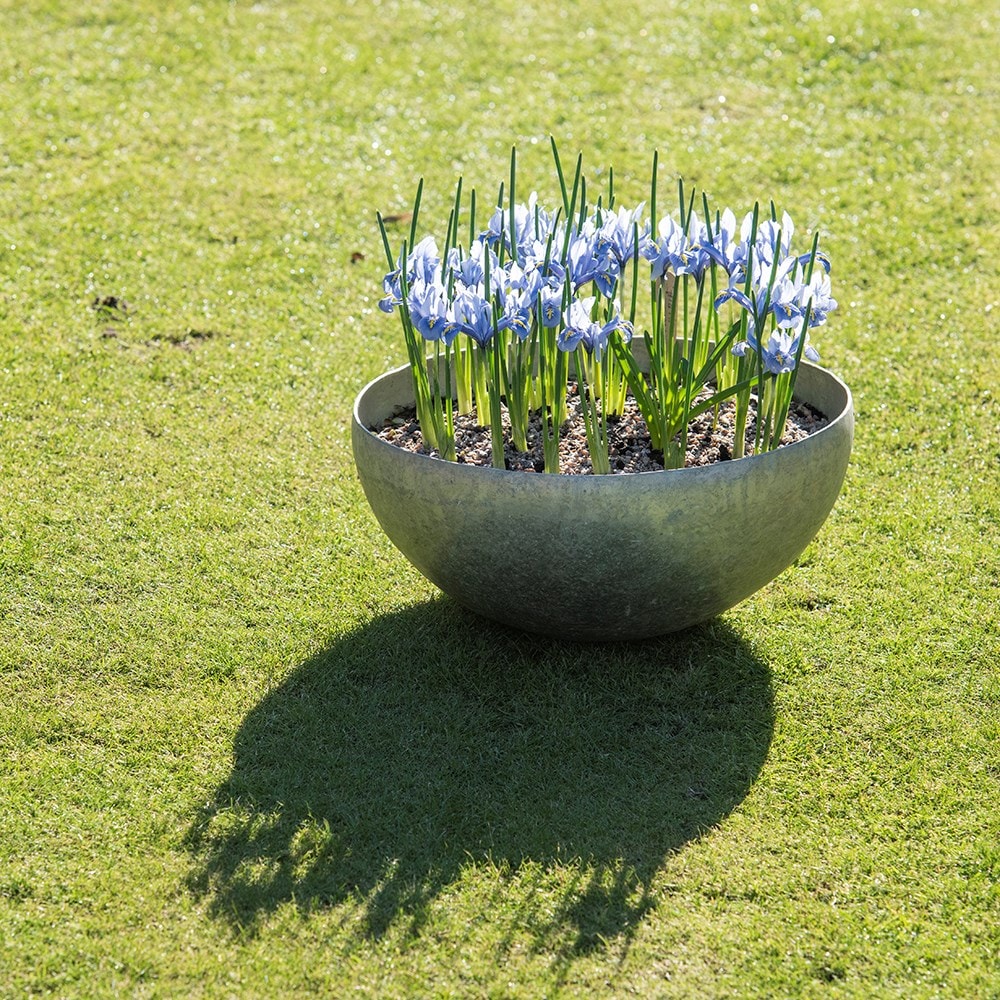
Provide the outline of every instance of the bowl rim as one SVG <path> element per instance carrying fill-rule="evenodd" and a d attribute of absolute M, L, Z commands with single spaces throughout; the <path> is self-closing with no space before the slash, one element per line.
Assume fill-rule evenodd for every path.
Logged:
<path fill-rule="evenodd" d="M 404 364 L 386 371 L 367 382 L 357 395 L 352 408 L 352 423 L 354 432 L 363 434 L 370 444 L 398 457 L 400 461 L 415 461 L 450 470 L 461 470 L 461 475 L 477 475 L 550 483 L 588 483 L 646 481 L 652 477 L 676 476 L 737 475 L 764 464 L 791 460 L 793 455 L 800 456 L 802 451 L 817 447 L 823 438 L 839 432 L 849 423 L 847 430 L 853 441 L 853 396 L 847 384 L 831 370 L 807 361 L 801 361 L 801 367 L 810 371 L 813 377 L 827 380 L 843 394 L 842 406 L 834 417 L 824 413 L 828 420 L 826 425 L 800 440 L 771 451 L 734 460 L 714 462 L 708 465 L 627 473 L 596 474 L 531 474 L 521 470 L 499 469 L 495 467 L 448 461 L 439 457 L 402 448 L 383 439 L 361 419 L 360 409 L 366 396 L 379 384 L 409 372 L 410 364 Z M 412 392 L 407 392 L 399 405 L 412 405 Z M 793 398 L 801 399 L 797 391 Z"/>

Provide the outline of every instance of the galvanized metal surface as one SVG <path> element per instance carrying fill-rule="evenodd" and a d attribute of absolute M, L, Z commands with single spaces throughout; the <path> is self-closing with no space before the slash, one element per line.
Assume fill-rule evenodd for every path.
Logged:
<path fill-rule="evenodd" d="M 521 629 L 574 640 L 640 639 L 674 631 L 712 618 L 760 589 L 794 561 L 822 526 L 840 492 L 853 441 L 853 405 L 849 389 L 830 372 L 805 364 L 798 377 L 796 396 L 812 404 L 832 420 L 824 429 L 797 443 L 763 455 L 699 468 L 614 476 L 568 476 L 512 472 L 450 463 L 398 449 L 367 430 L 414 400 L 408 366 L 388 373 L 366 386 L 356 400 L 352 430 L 354 454 L 360 480 L 373 511 L 389 538 L 416 568 L 453 599 L 484 616 Z"/>

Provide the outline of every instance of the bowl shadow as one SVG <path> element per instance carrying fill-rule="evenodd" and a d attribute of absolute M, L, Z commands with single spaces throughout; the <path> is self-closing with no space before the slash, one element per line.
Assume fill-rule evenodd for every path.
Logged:
<path fill-rule="evenodd" d="M 307 913 L 348 903 L 357 935 L 377 939 L 391 931 L 418 934 L 439 896 L 465 878 L 471 867 L 494 866 L 501 892 L 519 879 L 546 881 L 549 897 L 545 907 L 519 906 L 517 918 L 537 941 L 570 957 L 632 932 L 657 903 L 655 880 L 670 856 L 723 820 L 743 800 L 766 758 L 774 727 L 771 670 L 722 619 L 656 640 L 600 645 L 565 643 L 505 630 L 442 598 L 379 618 L 335 640 L 295 670 L 247 714 L 235 738 L 231 772 L 193 819 L 185 839 L 193 860 L 189 887 L 217 917 L 239 933 L 251 933 L 279 907 L 290 904 Z"/>

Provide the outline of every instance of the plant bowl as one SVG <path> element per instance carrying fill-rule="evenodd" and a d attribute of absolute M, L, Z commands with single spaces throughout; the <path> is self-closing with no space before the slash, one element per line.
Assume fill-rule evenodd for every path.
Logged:
<path fill-rule="evenodd" d="M 535 474 L 458 464 L 407 451 L 385 442 L 370 430 L 415 401 L 409 365 L 389 372 L 369 383 L 358 395 L 353 412 L 352 443 L 360 481 L 375 516 L 392 542 L 422 574 L 457 602 L 486 617 L 523 630 L 574 640 L 621 640 L 653 637 L 706 621 L 748 597 L 777 576 L 799 556 L 823 524 L 840 493 L 853 441 L 853 402 L 848 386 L 827 370 L 804 362 L 798 373 L 795 396 L 823 413 L 830 423 L 804 440 L 763 454 L 702 467 L 633 474 L 597 476 Z"/>

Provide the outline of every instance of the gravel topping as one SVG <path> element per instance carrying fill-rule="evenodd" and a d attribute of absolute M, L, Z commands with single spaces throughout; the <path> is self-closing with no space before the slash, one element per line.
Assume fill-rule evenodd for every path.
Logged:
<path fill-rule="evenodd" d="M 625 474 L 664 470 L 662 453 L 651 448 L 647 427 L 633 398 L 629 394 L 621 416 L 609 418 L 608 425 L 611 474 Z M 711 410 L 697 417 L 689 426 L 685 467 L 703 466 L 732 459 L 735 424 L 735 405 L 731 400 L 719 405 L 717 414 Z M 560 473 L 574 475 L 593 474 L 587 445 L 584 419 L 576 385 L 570 383 L 569 417 L 563 428 L 560 443 Z M 474 414 L 455 414 L 456 458 L 459 463 L 483 466 L 493 466 L 490 430 L 478 424 Z M 527 435 L 528 452 L 517 451 L 511 443 L 506 408 L 502 406 L 506 469 L 530 473 L 545 471 L 541 420 L 538 412 L 532 415 Z M 413 407 L 408 407 L 384 422 L 382 427 L 372 429 L 381 439 L 406 450 L 438 457 L 438 453 L 425 447 Z M 808 404 L 793 402 L 781 446 L 800 441 L 828 424 L 828 420 Z M 752 398 L 747 421 L 745 454 L 752 455 L 756 429 L 756 399 Z"/>

